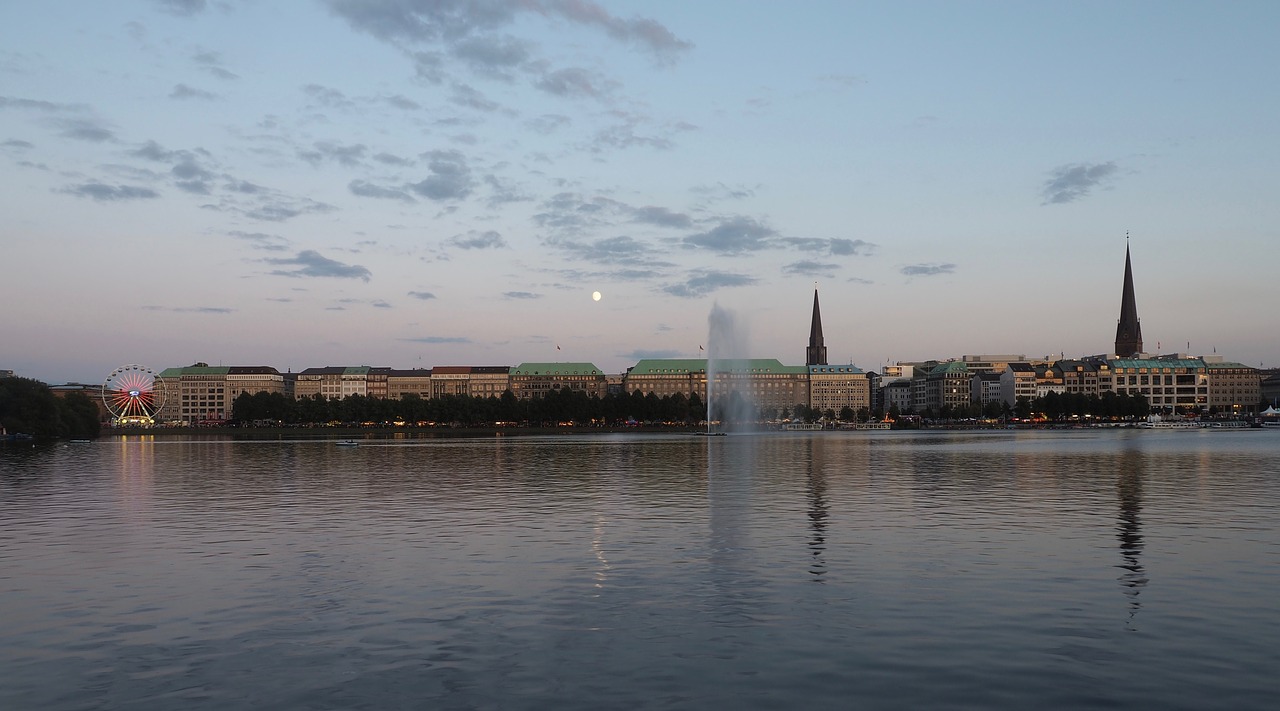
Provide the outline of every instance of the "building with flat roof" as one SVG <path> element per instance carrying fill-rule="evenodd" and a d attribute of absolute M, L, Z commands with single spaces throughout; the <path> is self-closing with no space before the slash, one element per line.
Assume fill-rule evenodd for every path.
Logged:
<path fill-rule="evenodd" d="M 856 412 L 862 409 L 870 410 L 872 406 L 870 387 L 871 383 L 866 372 L 852 365 L 808 365 L 809 407 L 823 413 L 832 412 L 838 416 L 842 409 L 847 407 Z"/>

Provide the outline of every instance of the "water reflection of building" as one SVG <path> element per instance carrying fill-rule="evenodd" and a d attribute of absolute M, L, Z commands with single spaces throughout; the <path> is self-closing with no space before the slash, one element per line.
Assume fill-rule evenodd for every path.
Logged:
<path fill-rule="evenodd" d="M 806 440 L 806 490 L 808 502 L 807 514 L 810 532 L 808 545 L 811 555 L 809 571 L 817 582 L 822 582 L 822 576 L 827 572 L 826 553 L 829 502 L 827 496 L 827 483 L 821 456 L 821 442 L 811 437 Z"/>
<path fill-rule="evenodd" d="M 1124 571 L 1118 579 L 1129 599 L 1129 621 L 1132 622 L 1140 608 L 1139 595 L 1148 582 L 1146 571 L 1140 560 L 1144 544 L 1141 519 L 1143 492 L 1143 453 L 1131 450 L 1123 453 L 1119 461 L 1117 484 L 1118 509 L 1117 534 L 1122 562 L 1117 566 Z"/>

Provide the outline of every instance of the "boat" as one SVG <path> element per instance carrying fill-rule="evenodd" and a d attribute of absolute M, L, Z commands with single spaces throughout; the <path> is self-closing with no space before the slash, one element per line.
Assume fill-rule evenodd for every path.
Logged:
<path fill-rule="evenodd" d="M 787 423 L 782 426 L 782 430 L 787 431 L 820 431 L 824 429 L 824 425 L 820 423 Z"/>
<path fill-rule="evenodd" d="M 1138 423 L 1137 427 L 1143 429 L 1178 430 L 1193 429 L 1199 429 L 1200 425 L 1198 422 L 1181 420 L 1164 420 L 1158 415 L 1150 415 L 1146 421 Z"/>
<path fill-rule="evenodd" d="M 336 442 L 336 446 L 343 447 L 359 447 L 359 442 L 355 440 L 340 440 Z"/>

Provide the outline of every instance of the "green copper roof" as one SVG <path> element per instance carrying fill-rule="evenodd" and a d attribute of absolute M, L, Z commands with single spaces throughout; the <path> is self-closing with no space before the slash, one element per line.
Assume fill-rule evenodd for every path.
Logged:
<path fill-rule="evenodd" d="M 708 359 L 641 359 L 629 372 L 630 376 L 647 375 L 677 375 L 695 373 L 706 373 Z M 776 359 L 727 359 L 714 361 L 715 368 L 720 372 L 726 373 L 807 374 L 808 366 L 785 366 Z"/>
<path fill-rule="evenodd" d="M 1240 369 L 1248 368 L 1253 370 L 1252 366 L 1248 366 L 1237 362 L 1219 362 L 1217 363 L 1205 363 L 1205 366 L 1209 369 L 1223 368 Z"/>
<path fill-rule="evenodd" d="M 227 375 L 231 367 L 221 366 L 214 367 L 210 366 L 204 366 L 200 367 L 192 366 L 188 367 L 168 368 L 161 372 L 158 377 L 165 378 L 178 378 L 187 375 Z"/>
<path fill-rule="evenodd" d="M 602 371 L 593 364 L 588 362 L 562 362 L 556 363 L 548 362 L 546 363 L 523 363 L 512 368 L 510 372 L 512 376 L 528 376 L 532 375 L 553 376 L 584 375 L 603 375 Z"/>
<path fill-rule="evenodd" d="M 1146 368 L 1150 369 L 1161 368 L 1182 368 L 1199 369 L 1207 367 L 1202 359 L 1160 359 L 1149 358 L 1145 359 L 1119 359 L 1107 361 L 1112 368 Z"/>
<path fill-rule="evenodd" d="M 928 374 L 931 376 L 939 376 L 967 374 L 969 371 L 967 364 L 962 361 L 949 361 L 938 365 Z"/>

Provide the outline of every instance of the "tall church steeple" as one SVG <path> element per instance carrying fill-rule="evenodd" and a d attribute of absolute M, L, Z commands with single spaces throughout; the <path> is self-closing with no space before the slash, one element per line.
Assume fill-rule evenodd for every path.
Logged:
<path fill-rule="evenodd" d="M 1127 358 L 1144 351 L 1140 325 L 1137 313 L 1129 248 L 1126 241 L 1126 254 L 1121 309 L 1116 333 L 1115 346 L 1115 354 L 1121 358 Z"/>
<path fill-rule="evenodd" d="M 825 346 L 822 330 L 817 289 L 815 287 L 811 328 L 808 347 L 806 349 L 806 365 L 827 365 L 827 350 Z"/>

